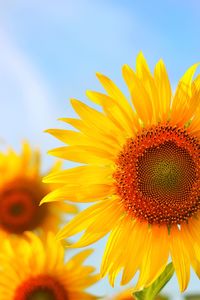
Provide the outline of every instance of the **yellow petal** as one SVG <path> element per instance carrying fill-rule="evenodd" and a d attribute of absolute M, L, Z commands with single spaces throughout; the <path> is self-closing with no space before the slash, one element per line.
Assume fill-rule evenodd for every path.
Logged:
<path fill-rule="evenodd" d="M 87 163 L 100 164 L 98 163 L 103 164 L 109 163 L 115 160 L 115 157 L 110 153 L 98 148 L 90 146 L 86 146 L 78 145 L 80 146 L 75 146 L 61 147 L 54 149 L 48 152 L 50 154 L 57 157 L 76 162 L 84 163 L 89 164 Z"/>
<path fill-rule="evenodd" d="M 177 227 L 175 225 L 171 227 L 170 234 L 170 250 L 174 267 L 178 280 L 181 293 L 182 292 L 187 288 L 190 277 L 190 262 L 188 254 L 185 250 L 184 246 L 180 232 Z"/>
<path fill-rule="evenodd" d="M 110 97 L 118 102 L 121 108 L 123 108 L 123 109 L 130 120 L 130 121 L 134 118 L 134 114 L 132 108 L 130 104 L 124 95 L 121 91 L 114 83 L 114 82 L 104 75 L 97 73 L 97 77 Z M 99 102 L 99 98 L 96 98 L 96 103 L 100 104 Z"/>
<path fill-rule="evenodd" d="M 144 87 L 142 83 L 133 71 L 128 65 L 125 65 L 122 70 L 125 81 L 126 82 L 130 92 L 132 101 L 137 113 L 142 121 L 147 125 L 151 123 L 153 115 L 152 104 L 150 100 L 149 96 Z"/>
<path fill-rule="evenodd" d="M 40 205 L 44 203 L 57 201 L 61 201 L 68 200 L 76 202 L 92 202 L 110 197 L 111 196 L 115 193 L 115 189 L 113 185 L 105 184 L 93 184 L 87 183 L 84 185 L 76 185 L 76 183 L 73 184 L 75 185 L 67 185 L 48 194 L 41 200 Z"/>
<path fill-rule="evenodd" d="M 134 221 L 136 222 L 132 222 L 132 226 L 131 230 L 128 234 L 125 253 L 124 258 L 125 262 L 125 266 L 122 277 L 122 281 L 121 282 L 123 285 L 128 283 L 133 277 L 140 268 L 141 268 L 144 257 L 148 250 L 148 246 L 149 242 L 148 241 L 150 236 L 149 236 L 151 232 L 150 231 L 147 223 L 146 222 Z"/>
<path fill-rule="evenodd" d="M 91 131 L 91 128 L 95 128 L 97 129 L 106 136 L 112 140 L 113 135 L 117 134 L 121 134 L 119 130 L 112 121 L 108 119 L 105 115 L 98 111 L 75 99 L 71 99 L 71 103 L 74 109 L 84 122 L 89 125 Z"/>
<path fill-rule="evenodd" d="M 102 124 L 100 129 L 99 127 L 98 129 L 97 123 L 95 127 L 82 121 L 82 120 L 70 118 L 60 118 L 59 120 L 69 124 L 75 128 L 81 131 L 84 135 L 88 137 L 90 141 L 94 141 L 94 144 L 98 143 L 97 144 L 107 148 L 111 149 L 111 151 L 116 151 L 116 150 L 120 151 L 121 147 L 121 140 L 123 140 L 122 136 L 118 133 L 117 135 L 109 135 L 102 130 Z"/>
<path fill-rule="evenodd" d="M 192 116 L 194 112 L 194 106 L 193 102 L 197 99 L 192 98 L 192 85 L 191 85 L 194 74 L 199 64 L 195 64 L 188 69 L 180 80 L 177 89 L 172 103 L 171 116 L 171 120 L 176 124 L 184 125 L 185 123 L 189 121 Z"/>
<path fill-rule="evenodd" d="M 139 52 L 139 53 L 136 59 L 136 72 L 139 78 L 141 79 L 145 79 L 147 73 L 151 74 L 150 73 L 150 70 L 147 63 L 145 58 L 142 52 Z"/>
<path fill-rule="evenodd" d="M 199 137 L 200 127 L 200 107 L 199 103 L 200 99 L 200 75 L 198 75 L 196 79 L 193 81 L 192 86 L 192 98 L 194 99 L 193 103 L 194 107 L 193 106 L 194 115 L 190 123 L 189 130 L 192 134 L 196 135 L 197 132 Z"/>
<path fill-rule="evenodd" d="M 165 122 L 168 120 L 169 116 L 171 101 L 172 95 L 170 83 L 166 69 L 164 64 L 162 60 L 159 60 L 155 67 L 154 74 L 155 82 L 158 90 L 159 102 L 160 118 Z"/>
<path fill-rule="evenodd" d="M 36 274 L 42 270 L 44 269 L 45 259 L 45 251 L 42 243 L 40 239 L 35 235 L 31 232 L 26 232 L 25 235 L 26 237 L 29 241 L 31 245 L 31 258 L 29 258 L 30 269 L 34 269 L 34 273 Z M 22 246 L 22 250 L 24 250 L 24 246 Z"/>
<path fill-rule="evenodd" d="M 83 235 L 80 239 L 79 241 L 74 244 L 73 243 L 73 247 L 84 247 L 89 245 L 95 242 L 100 239 L 104 236 L 110 231 L 111 231 L 113 227 L 120 219 L 123 216 L 124 210 L 120 205 L 117 200 L 113 200 L 113 205 L 109 206 L 101 215 L 97 216 L 96 217 L 92 224 L 88 227 Z M 102 222 L 103 219 L 103 224 Z"/>
<path fill-rule="evenodd" d="M 111 152 L 112 152 L 116 149 L 115 148 L 114 146 L 110 144 L 105 142 L 105 138 L 103 142 L 103 140 L 96 136 L 92 136 L 92 138 L 90 133 L 89 135 L 91 136 L 88 136 L 80 132 L 73 131 L 71 130 L 51 129 L 44 131 L 48 133 L 49 133 L 60 140 L 61 141 L 69 145 L 75 146 L 78 145 L 94 146 L 106 151 Z M 89 128 L 86 130 L 91 131 Z M 86 134 L 88 133 L 87 131 Z"/>
<path fill-rule="evenodd" d="M 200 247 L 197 248 L 195 247 L 196 241 L 192 236 L 190 233 L 188 224 L 185 223 L 181 225 L 181 231 L 182 239 L 184 244 L 185 250 L 188 254 L 193 268 L 196 273 L 200 279 Z"/>
<path fill-rule="evenodd" d="M 157 87 L 152 76 L 146 61 L 142 53 L 143 52 L 140 52 L 136 60 L 136 73 L 138 77 L 142 82 L 146 91 L 149 96 L 152 105 L 153 113 L 153 123 L 151 124 L 157 124 L 159 120 L 160 116 L 160 106 L 158 92 Z"/>
<path fill-rule="evenodd" d="M 169 236 L 167 228 L 164 224 L 164 226 L 152 225 L 150 230 L 151 234 L 150 236 L 149 234 L 149 250 L 147 245 L 146 247 L 145 245 L 146 252 L 143 258 L 140 274 L 137 285 L 139 287 L 147 286 L 149 285 L 156 280 L 156 279 L 162 272 L 165 268 L 167 264 L 169 255 Z M 160 255 L 160 249 L 162 249 L 162 255 Z"/>
<path fill-rule="evenodd" d="M 109 184 L 113 181 L 112 176 L 113 172 L 112 168 L 108 166 L 103 166 L 87 165 L 85 166 L 81 166 L 73 168 L 72 168 L 58 172 L 52 173 L 47 176 L 43 179 L 43 182 L 50 183 L 61 183 L 70 185 L 76 183 L 77 185 L 80 184 L 84 184 L 85 182 L 89 182 L 90 184 L 99 183 L 104 184 L 108 183 Z"/>
<path fill-rule="evenodd" d="M 50 232 L 47 235 L 46 240 L 47 238 L 45 248 L 46 254 L 45 261 L 44 270 L 49 272 L 52 271 L 54 272 L 61 267 L 62 267 L 64 258 L 64 249 L 60 243 L 56 240 L 54 235 Z"/>
<path fill-rule="evenodd" d="M 110 119 L 121 131 L 122 136 L 132 136 L 134 132 L 136 132 L 137 127 L 135 126 L 138 126 L 137 121 L 134 117 L 134 116 L 130 119 L 123 107 L 120 106 L 119 102 L 118 102 L 114 99 L 104 94 L 91 91 L 87 91 L 87 95 L 89 99 L 98 99 L 99 102 L 102 106 L 106 114 Z"/>
<path fill-rule="evenodd" d="M 86 141 L 85 137 L 82 133 L 70 130 L 54 129 L 49 129 L 45 131 L 45 132 L 49 133 L 61 141 L 67 144 L 72 145 L 78 145 L 76 144 L 83 145 L 88 144 Z"/>
<path fill-rule="evenodd" d="M 29 166 L 31 159 L 31 150 L 30 146 L 28 142 L 24 142 L 22 145 L 22 153 L 21 155 L 23 167 L 27 168 L 25 167 Z"/>
<path fill-rule="evenodd" d="M 107 242 L 102 261 L 101 268 L 101 275 L 104 276 L 107 272 L 109 275 L 109 279 L 110 283 L 113 287 L 114 281 L 116 277 L 123 265 L 123 261 L 124 247 L 121 246 L 124 245 L 124 244 L 127 238 L 128 228 L 129 228 L 131 223 L 127 222 L 127 218 L 124 214 L 119 220 L 115 226 L 113 226 L 113 229 L 111 233 Z"/>
<path fill-rule="evenodd" d="M 93 253 L 93 249 L 86 249 L 75 255 L 67 262 L 66 266 L 71 269 L 73 269 L 79 267 L 88 257 L 90 255 Z"/>
<path fill-rule="evenodd" d="M 195 243 L 193 243 L 193 246 L 195 250 L 195 252 L 198 258 L 199 258 L 200 248 L 200 234 L 199 236 L 200 222 L 199 217 L 195 216 L 195 218 L 190 218 L 187 225 L 187 230 L 188 230 L 191 237 L 194 242 L 195 240 Z"/>
<path fill-rule="evenodd" d="M 60 230 L 57 236 L 58 239 L 61 239 L 69 237 L 87 229 L 90 225 L 92 225 L 96 218 L 99 218 L 105 215 L 107 211 L 109 211 L 113 206 L 116 202 L 111 200 L 105 200 L 90 207 L 81 212 L 70 221 L 64 228 Z"/>

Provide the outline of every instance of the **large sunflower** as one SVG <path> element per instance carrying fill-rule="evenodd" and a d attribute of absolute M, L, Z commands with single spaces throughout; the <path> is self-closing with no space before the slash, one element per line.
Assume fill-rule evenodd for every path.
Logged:
<path fill-rule="evenodd" d="M 17 247 L 14 247 L 10 240 L 6 240 L 3 245 L 3 249 L 0 255 L 0 300 L 79 300 L 91 300 L 97 298 L 84 290 L 96 282 L 98 279 L 98 275 L 93 274 L 94 268 L 90 266 L 86 266 L 82 265 L 83 261 L 90 255 L 91 251 L 90 249 L 80 252 L 65 263 L 64 260 L 64 250 L 62 245 L 57 241 L 52 233 L 48 233 L 45 239 L 42 240 L 31 232 L 26 232 L 17 245 Z"/>
<path fill-rule="evenodd" d="M 136 73 L 127 65 L 123 66 L 122 74 L 130 92 L 131 104 L 114 83 L 108 78 L 98 73 L 97 76 L 105 89 L 108 95 L 91 91 L 87 92 L 89 99 L 103 108 L 102 113 L 77 100 L 72 99 L 72 105 L 81 119 L 66 118 L 61 120 L 75 127 L 78 131 L 52 129 L 48 131 L 69 146 L 54 149 L 50 153 L 61 158 L 79 162 L 85 165 L 49 175 L 45 181 L 63 183 L 63 187 L 46 196 L 42 202 L 67 199 L 76 202 L 97 202 L 78 215 L 63 228 L 57 236 L 61 239 L 66 238 L 85 230 L 82 237 L 72 246 L 82 247 L 95 242 L 110 232 L 102 263 L 101 270 L 102 275 L 108 274 L 112 285 L 117 275 L 122 271 L 122 284 L 128 283 L 139 270 L 139 277 L 136 285 L 137 289 L 150 285 L 164 269 L 169 259 L 172 259 L 177 276 L 181 291 L 185 290 L 188 284 L 190 275 L 190 265 L 200 276 L 200 117 L 200 76 L 193 80 L 194 74 L 198 64 L 191 66 L 181 79 L 173 96 L 165 67 L 162 59 L 157 63 L 153 75 L 150 71 L 143 55 L 139 54 L 136 64 Z"/>
<path fill-rule="evenodd" d="M 39 207 L 40 200 L 49 192 L 59 186 L 50 184 L 48 185 L 42 183 L 42 176 L 40 173 L 40 156 L 39 152 L 31 149 L 28 143 L 24 143 L 22 153 L 19 155 L 12 150 L 0 154 L 0 231 L 0 235 L 15 234 L 21 234 L 27 230 L 43 229 L 45 231 L 49 230 L 53 231 L 57 230 L 58 225 L 61 221 L 62 217 L 66 212 L 73 213 L 76 211 L 76 206 L 69 204 L 56 202 L 47 204 L 43 207 Z M 53 169 L 60 169 L 59 163 L 54 165 Z"/>

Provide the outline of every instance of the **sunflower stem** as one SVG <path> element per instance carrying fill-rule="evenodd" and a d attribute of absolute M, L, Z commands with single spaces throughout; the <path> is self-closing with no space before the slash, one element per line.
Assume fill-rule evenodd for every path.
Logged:
<path fill-rule="evenodd" d="M 149 287 L 145 288 L 141 291 L 133 293 L 133 298 L 137 300 L 154 300 L 155 298 L 160 292 L 171 278 L 172 277 L 174 272 L 174 268 L 172 263 L 169 263 L 166 267 L 164 271 L 162 273 Z"/>

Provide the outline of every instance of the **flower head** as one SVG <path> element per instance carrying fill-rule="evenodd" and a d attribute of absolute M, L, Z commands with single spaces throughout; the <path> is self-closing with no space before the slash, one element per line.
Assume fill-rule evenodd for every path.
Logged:
<path fill-rule="evenodd" d="M 91 244 L 110 232 L 102 263 L 101 270 L 102 275 L 108 274 L 112 285 L 117 275 L 122 271 L 121 284 L 127 284 L 139 270 L 139 277 L 135 289 L 140 289 L 151 284 L 164 269 L 170 256 L 173 262 L 178 279 L 181 291 L 185 290 L 188 284 L 191 264 L 199 277 L 200 273 L 200 260 L 199 256 L 200 244 L 199 232 L 200 227 L 200 76 L 192 80 L 198 64 L 191 66 L 181 79 L 173 96 L 164 63 L 160 60 L 156 65 L 152 75 L 141 52 L 137 59 L 135 73 L 129 66 L 124 65 L 122 72 L 130 93 L 130 102 L 111 80 L 104 75 L 96 74 L 108 94 L 87 91 L 89 99 L 102 107 L 102 112 L 96 110 L 77 100 L 72 100 L 72 105 L 80 119 L 65 118 L 61 119 L 79 131 L 65 130 L 49 130 L 49 132 L 68 145 L 51 151 L 52 155 L 84 164 L 84 165 L 50 175 L 46 178 L 46 182 L 60 182 L 63 187 L 45 197 L 43 202 L 67 199 L 76 202 L 97 202 L 78 215 L 63 228 L 57 236 L 62 239 L 74 235 L 84 230 L 83 236 L 72 246 L 81 247 Z"/>
<path fill-rule="evenodd" d="M 98 279 L 98 275 L 93 274 L 95 268 L 82 265 L 83 261 L 90 255 L 91 251 L 88 249 L 77 254 L 70 259 L 65 264 L 64 259 L 64 250 L 62 245 L 57 241 L 52 233 L 48 233 L 44 239 L 42 240 L 31 232 L 26 232 L 23 238 L 20 238 L 18 244 L 14 247 L 10 240 L 6 240 L 3 245 L 3 249 L 0 255 L 0 263 L 1 267 L 0 272 L 0 300 L 75 300 L 79 299 L 84 300 L 93 300 L 97 298 L 84 290 L 96 282 Z"/>
<path fill-rule="evenodd" d="M 132 294 L 131 290 L 125 290 L 123 291 L 118 293 L 111 298 L 113 300 L 130 300 L 134 299 L 134 298 Z"/>
<path fill-rule="evenodd" d="M 30 146 L 26 143 L 24 143 L 22 153 L 19 155 L 12 150 L 10 150 L 6 153 L 0 153 L 0 175 L 1 179 L 0 184 L 0 235 L 15 234 L 21 234 L 25 231 L 39 229 L 55 231 L 58 227 L 58 225 L 61 221 L 61 216 L 64 212 L 75 213 L 76 209 L 75 205 L 56 202 L 51 204 L 47 204 L 40 207 L 39 204 L 42 198 L 59 185 L 46 184 L 42 183 L 42 176 L 40 173 L 40 155 L 38 151 L 31 150 Z M 61 169 L 58 163 L 52 168 L 55 170 Z"/>

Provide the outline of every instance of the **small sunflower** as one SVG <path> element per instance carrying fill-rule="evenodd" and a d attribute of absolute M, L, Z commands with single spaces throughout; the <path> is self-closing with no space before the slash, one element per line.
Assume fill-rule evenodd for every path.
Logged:
<path fill-rule="evenodd" d="M 107 299 L 110 300 L 135 300 L 133 299 L 137 300 L 136 299 L 132 294 L 134 293 L 130 290 L 126 290 L 121 292 L 120 292 L 112 297 Z M 155 300 L 168 300 L 168 298 L 164 296 L 159 295 L 157 296 L 156 296 Z"/>
<path fill-rule="evenodd" d="M 58 227 L 58 225 L 61 221 L 61 215 L 66 212 L 71 213 L 76 212 L 76 206 L 69 204 L 57 202 L 40 207 L 39 204 L 42 198 L 56 187 L 59 187 L 51 184 L 47 185 L 42 182 L 42 176 L 40 173 L 40 155 L 38 151 L 32 151 L 28 143 L 24 143 L 22 153 L 19 155 L 12 150 L 10 150 L 6 153 L 0 153 L 0 178 L 1 176 L 0 185 L 0 235 L 15 234 L 21 234 L 25 231 L 30 230 L 39 229 L 55 231 Z M 60 169 L 59 163 L 54 165 L 53 169 Z"/>
<path fill-rule="evenodd" d="M 112 298 L 109 299 L 113 300 L 133 300 L 134 298 L 131 291 L 130 290 L 127 290 L 120 292 L 112 297 Z"/>
<path fill-rule="evenodd" d="M 195 271 L 200 277 L 200 125 L 200 75 L 193 79 L 198 64 L 192 65 L 181 79 L 173 97 L 166 69 L 162 60 L 157 63 L 153 74 L 151 73 L 143 55 L 139 53 L 136 64 L 136 72 L 126 65 L 122 69 L 123 76 L 129 90 L 131 101 L 129 101 L 113 82 L 105 76 L 98 73 L 97 76 L 108 94 L 91 91 L 86 92 L 89 99 L 103 108 L 101 112 L 77 100 L 72 99 L 72 105 L 80 119 L 66 118 L 61 120 L 73 126 L 78 131 L 52 129 L 47 131 L 68 145 L 51 151 L 52 155 L 84 164 L 77 167 L 49 175 L 45 181 L 60 183 L 63 187 L 46 196 L 42 202 L 67 199 L 76 202 L 97 202 L 80 213 L 63 228 L 58 235 L 59 239 L 67 238 L 83 231 L 83 236 L 72 246 L 77 247 L 83 247 L 95 242 L 110 232 L 103 258 L 101 269 L 102 276 L 108 274 L 112 286 L 117 275 L 122 272 L 121 284 L 127 284 L 139 270 L 139 277 L 135 289 L 140 289 L 151 284 L 165 268 L 170 257 L 172 259 L 179 283 L 181 292 L 185 290 L 188 284 L 190 276 L 190 265 Z"/>
<path fill-rule="evenodd" d="M 75 300 L 79 299 L 84 300 L 91 300 L 97 298 L 84 290 L 96 282 L 98 279 L 98 275 L 93 274 L 94 268 L 90 266 L 86 266 L 82 265 L 85 259 L 90 255 L 92 251 L 88 249 L 77 254 L 70 259 L 65 264 L 64 259 L 64 249 L 60 242 L 56 241 L 53 233 L 48 233 L 42 240 L 33 233 L 31 232 L 26 232 L 23 237 L 19 239 L 19 243 L 17 243 L 17 247 L 14 247 L 10 240 L 5 240 L 2 251 L 0 255 L 0 300 Z"/>

